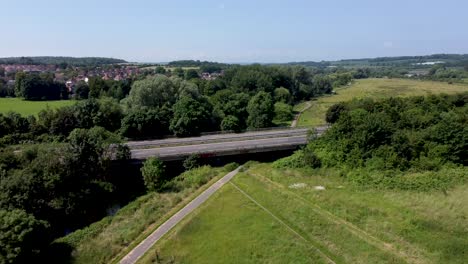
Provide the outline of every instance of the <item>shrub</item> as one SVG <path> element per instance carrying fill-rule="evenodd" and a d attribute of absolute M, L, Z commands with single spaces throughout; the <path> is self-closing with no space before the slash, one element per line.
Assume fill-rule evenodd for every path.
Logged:
<path fill-rule="evenodd" d="M 164 175 L 165 171 L 165 167 L 164 163 L 160 160 L 154 157 L 150 158 L 145 161 L 141 170 L 146 188 L 150 191 L 155 191 L 159 189 L 162 185 L 162 179 Z"/>
<path fill-rule="evenodd" d="M 196 154 L 192 154 L 183 161 L 183 168 L 184 166 L 185 170 L 189 170 L 194 169 L 200 167 L 201 161 L 200 155 Z"/>

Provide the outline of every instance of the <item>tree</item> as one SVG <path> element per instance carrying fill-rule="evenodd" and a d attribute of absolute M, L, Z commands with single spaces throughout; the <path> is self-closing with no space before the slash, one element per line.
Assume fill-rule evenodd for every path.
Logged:
<path fill-rule="evenodd" d="M 175 67 L 172 71 L 172 76 L 174 76 L 182 78 L 184 77 L 184 70 L 182 68 L 178 67 L 176 69 Z"/>
<path fill-rule="evenodd" d="M 239 119 L 236 117 L 231 115 L 227 115 L 229 116 L 224 117 L 221 123 L 221 129 L 224 131 L 233 131 L 238 132 L 242 129 L 240 123 Z"/>
<path fill-rule="evenodd" d="M 276 102 L 282 102 L 287 104 L 291 103 L 292 99 L 290 92 L 286 88 L 282 87 L 278 88 L 277 87 L 274 91 L 274 98 Z"/>
<path fill-rule="evenodd" d="M 81 81 L 76 84 L 75 91 L 76 99 L 87 99 L 89 95 L 90 91 L 89 87 L 87 83 L 83 81 Z"/>
<path fill-rule="evenodd" d="M 274 87 L 273 86 L 273 81 L 271 77 L 265 72 L 263 70 L 262 66 L 258 65 L 251 66 L 246 66 L 242 67 L 237 70 L 232 78 L 231 84 L 236 90 L 244 92 L 252 92 L 254 93 L 260 91 L 272 92 Z"/>
<path fill-rule="evenodd" d="M 25 79 L 26 75 L 24 72 L 17 72 L 15 76 L 15 95 L 18 97 L 23 97 L 23 90 L 22 92 L 23 80 Z"/>
<path fill-rule="evenodd" d="M 249 102 L 247 107 L 247 111 L 249 115 L 247 121 L 247 125 L 251 128 L 260 128 L 269 127 L 272 125 L 272 121 L 274 116 L 274 108 L 273 101 L 271 95 L 265 92 L 261 91 L 251 98 Z"/>
<path fill-rule="evenodd" d="M 166 70 L 165 68 L 161 66 L 157 66 L 154 71 L 155 74 L 164 74 L 162 75 L 166 74 Z"/>
<path fill-rule="evenodd" d="M 15 84 L 15 94 L 20 97 L 24 97 L 25 100 L 56 100 L 61 99 L 68 96 L 64 92 L 64 85 L 59 83 L 55 83 L 50 75 L 44 74 L 40 76 L 36 74 L 23 74 L 21 73 L 16 76 L 18 80 Z"/>
<path fill-rule="evenodd" d="M 182 97 L 174 104 L 173 109 L 173 118 L 171 121 L 170 128 L 176 136 L 190 136 L 197 135 L 201 132 L 210 130 L 211 117 L 212 107 L 206 98 L 202 97 L 196 99 L 189 97 Z"/>
<path fill-rule="evenodd" d="M 128 96 L 124 101 L 129 109 L 145 107 L 152 108 L 160 107 L 166 104 L 172 105 L 176 99 L 177 90 L 174 84 L 171 79 L 167 77 L 162 75 L 157 75 L 159 76 L 149 78 L 142 80 L 134 82 Z"/>
<path fill-rule="evenodd" d="M 123 117 L 123 113 L 121 105 L 115 99 L 111 98 L 103 98 L 99 100 L 99 110 L 97 114 L 94 118 L 94 125 L 103 127 L 108 130 L 113 132 L 118 130 L 121 125 L 121 121 Z"/>
<path fill-rule="evenodd" d="M 333 124 L 334 123 L 338 120 L 342 113 L 343 113 L 348 110 L 347 109 L 344 103 L 338 103 L 333 105 L 327 110 L 326 115 L 326 122 L 329 123 Z"/>
<path fill-rule="evenodd" d="M 188 69 L 187 71 L 186 69 L 185 75 L 185 79 L 188 80 L 195 79 L 199 78 L 198 72 L 194 69 Z"/>
<path fill-rule="evenodd" d="M 100 97 L 102 92 L 107 91 L 108 89 L 106 82 L 102 78 L 98 77 L 93 77 L 88 80 L 89 89 L 89 97 L 92 98 L 98 98 Z"/>
<path fill-rule="evenodd" d="M 169 132 L 169 117 L 171 116 L 170 112 L 163 109 L 158 109 L 142 110 L 136 109 L 132 110 L 124 116 L 121 122 L 120 134 L 125 137 L 134 139 L 141 138 L 159 138 L 165 135 Z"/>
<path fill-rule="evenodd" d="M 44 247 L 44 242 L 48 241 L 45 235 L 45 231 L 48 226 L 47 222 L 38 220 L 32 215 L 26 213 L 25 211 L 17 209 L 9 210 L 0 209 L 0 263 L 24 263 L 28 262 L 28 258 L 32 257 L 34 251 Z"/>
<path fill-rule="evenodd" d="M 148 191 L 154 191 L 158 190 L 161 186 L 163 182 L 163 178 L 165 171 L 165 166 L 163 162 L 157 158 L 151 157 L 144 162 L 141 171 L 144 181 L 144 183 Z"/>
<path fill-rule="evenodd" d="M 286 121 L 290 121 L 293 117 L 293 109 L 291 105 L 286 104 L 282 102 L 276 102 L 274 106 L 275 115 L 275 119 L 282 122 Z"/>

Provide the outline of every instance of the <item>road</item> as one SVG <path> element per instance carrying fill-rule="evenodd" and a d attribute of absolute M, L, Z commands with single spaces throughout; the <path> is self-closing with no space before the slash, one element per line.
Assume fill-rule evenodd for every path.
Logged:
<path fill-rule="evenodd" d="M 297 129 L 282 129 L 276 130 L 256 131 L 241 133 L 231 133 L 211 135 L 206 135 L 198 137 L 182 138 L 172 138 L 156 140 L 132 141 L 125 144 L 131 149 L 169 146 L 188 145 L 206 143 L 210 143 L 232 141 L 236 141 L 254 139 L 284 137 L 302 135 L 306 135 L 309 129 L 305 128 L 301 128 Z"/>
<path fill-rule="evenodd" d="M 182 159 L 192 154 L 197 154 L 209 156 L 220 156 L 250 153 L 266 152 L 280 150 L 294 149 L 307 143 L 307 136 L 309 129 L 302 128 L 300 129 L 288 129 L 269 131 L 261 131 L 236 134 L 222 134 L 188 138 L 175 138 L 159 140 L 142 141 L 130 142 L 126 144 L 131 148 L 132 159 L 139 160 L 143 160 L 152 157 L 158 157 L 165 161 Z M 324 126 L 315 128 L 319 136 L 328 128 Z"/>
<path fill-rule="evenodd" d="M 131 264 L 135 263 L 159 240 L 167 233 L 185 217 L 197 208 L 202 204 L 213 194 L 234 177 L 239 171 L 240 167 L 235 170 L 227 174 L 203 192 L 183 208 L 175 214 L 160 226 L 150 235 L 131 251 L 120 261 L 120 264 Z"/>
<path fill-rule="evenodd" d="M 170 147 L 165 147 L 145 149 L 135 149 L 131 150 L 132 159 L 136 159 L 141 160 L 150 157 L 158 157 L 163 160 L 175 160 L 181 157 L 185 157 L 192 154 L 213 155 L 219 156 L 237 154 L 251 152 L 249 153 L 286 149 L 293 149 L 298 146 L 303 145 L 307 143 L 307 135 L 273 138 L 247 140 L 228 142 L 201 144 L 189 145 Z"/>

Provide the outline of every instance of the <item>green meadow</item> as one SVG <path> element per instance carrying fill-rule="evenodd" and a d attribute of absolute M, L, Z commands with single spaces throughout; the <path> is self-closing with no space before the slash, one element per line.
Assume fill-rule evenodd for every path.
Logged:
<path fill-rule="evenodd" d="M 42 110 L 48 107 L 53 108 L 57 108 L 72 105 L 76 102 L 73 100 L 45 101 L 26 101 L 22 99 L 18 98 L 0 98 L 0 113 L 6 113 L 11 111 L 16 112 L 24 116 L 36 115 Z"/>

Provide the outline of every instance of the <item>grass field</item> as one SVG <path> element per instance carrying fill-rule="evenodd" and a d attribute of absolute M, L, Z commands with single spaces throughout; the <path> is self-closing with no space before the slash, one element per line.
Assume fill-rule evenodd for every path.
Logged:
<path fill-rule="evenodd" d="M 0 113 L 6 113 L 12 111 L 19 113 L 24 116 L 32 115 L 36 115 L 42 110 L 48 107 L 53 108 L 57 108 L 74 104 L 76 102 L 72 100 L 48 101 L 26 101 L 19 98 L 0 98 Z"/>
<path fill-rule="evenodd" d="M 418 192 L 360 189 L 348 183 L 333 170 L 275 170 L 268 164 L 258 164 L 233 178 L 234 185 L 228 184 L 160 241 L 141 259 L 140 263 L 468 263 L 468 185 L 460 186 L 444 194 L 440 192 Z M 314 186 L 324 186 L 326 190 L 316 190 Z"/>
<path fill-rule="evenodd" d="M 368 97 L 377 99 L 400 96 L 426 95 L 431 94 L 464 92 L 468 91 L 468 85 L 458 84 L 450 84 L 442 82 L 421 81 L 405 79 L 364 79 L 356 80 L 351 86 L 336 89 L 337 94 L 328 96 L 321 97 L 314 101 L 312 107 L 303 113 L 299 119 L 298 126 L 316 126 L 325 124 L 325 115 L 328 108 L 332 105 L 339 102 L 352 100 L 353 99 L 368 98 Z"/>

